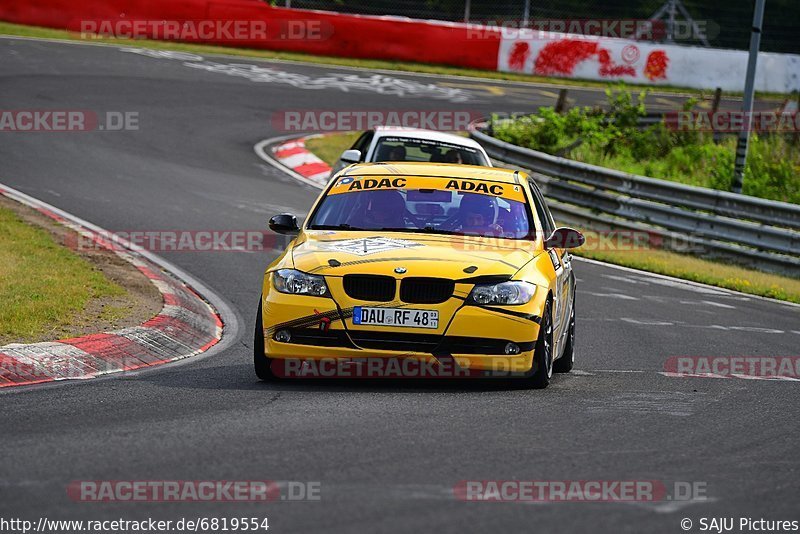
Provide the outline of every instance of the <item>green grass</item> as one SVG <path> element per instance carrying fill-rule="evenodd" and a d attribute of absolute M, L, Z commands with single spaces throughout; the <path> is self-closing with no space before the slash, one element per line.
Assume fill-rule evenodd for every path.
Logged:
<path fill-rule="evenodd" d="M 71 331 L 72 327 L 81 322 L 81 314 L 91 299 L 126 295 L 126 290 L 107 279 L 101 272 L 73 252 L 55 242 L 54 238 L 46 231 L 23 222 L 16 214 L 5 208 L 0 208 L 0 303 L 0 342 L 17 341 L 30 341 L 52 334 L 53 339 Z M 118 315 L 121 310 L 108 310 L 111 315 Z"/>
<path fill-rule="evenodd" d="M 147 40 L 132 40 L 100 38 L 90 40 L 90 42 L 163 50 L 170 50 L 202 54 L 216 54 L 268 59 L 273 59 L 332 65 L 454 76 L 520 82 L 530 82 L 572 87 L 595 88 L 605 88 L 609 84 L 597 81 L 535 76 L 517 73 L 508 73 L 485 70 L 399 61 L 360 59 L 305 54 L 301 53 L 180 43 L 174 42 Z M 0 22 L 0 34 L 54 39 L 85 40 L 77 33 L 59 30 Z M 653 93 L 671 93 L 692 94 L 700 97 L 713 91 L 703 91 L 695 89 L 667 86 L 659 86 Z M 782 98 L 786 95 L 777 93 L 756 93 L 759 98 Z M 726 92 L 722 93 L 727 96 L 741 96 L 741 92 Z"/>
<path fill-rule="evenodd" d="M 343 151 L 349 149 L 361 134 L 361 132 L 348 132 L 321 136 L 307 140 L 305 144 L 307 149 L 312 152 L 318 157 L 331 166 L 334 166 Z"/>
<path fill-rule="evenodd" d="M 800 280 L 762 272 L 734 265 L 722 264 L 688 255 L 659 249 L 637 250 L 607 250 L 599 251 L 578 249 L 573 252 L 579 256 L 646 271 L 698 282 L 760 296 L 800 303 Z M 330 134 L 306 141 L 307 148 L 329 164 L 333 164 L 341 153 L 352 145 L 356 134 Z"/>
<path fill-rule="evenodd" d="M 727 136 L 716 145 L 710 138 L 704 142 L 672 148 L 663 158 L 639 159 L 628 153 L 609 155 L 599 146 L 582 145 L 568 155 L 571 159 L 622 171 L 691 185 L 726 191 L 730 190 L 737 140 L 735 136 Z M 800 145 L 793 145 L 784 135 L 760 136 L 753 134 L 750 139 L 743 194 L 768 199 L 800 204 Z"/>
<path fill-rule="evenodd" d="M 121 306 L 110 305 L 104 307 L 100 313 L 100 317 L 104 320 L 112 322 L 119 321 L 124 319 L 129 316 L 130 312 L 128 308 Z"/>

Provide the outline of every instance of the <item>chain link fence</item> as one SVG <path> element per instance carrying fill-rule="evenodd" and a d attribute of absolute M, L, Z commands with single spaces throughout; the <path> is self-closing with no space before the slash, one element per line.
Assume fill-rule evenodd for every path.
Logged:
<path fill-rule="evenodd" d="M 676 0 L 541 0 L 534 2 L 530 0 L 271 0 L 274 6 L 333 11 L 351 14 L 390 15 L 421 19 L 426 19 L 540 28 L 535 24 L 547 21 L 626 20 L 647 20 L 660 11 L 665 13 L 661 20 L 668 19 L 669 5 Z M 718 2 L 691 0 L 681 0 L 675 14 L 677 27 L 687 27 L 686 13 L 703 28 L 709 46 L 744 50 L 748 48 L 754 6 L 752 1 Z M 800 23 L 800 2 L 796 0 L 767 0 L 761 51 L 800 53 L 800 40 L 797 36 Z M 687 44 L 703 44 L 701 39 L 686 32 L 687 38 L 676 36 L 675 41 Z"/>

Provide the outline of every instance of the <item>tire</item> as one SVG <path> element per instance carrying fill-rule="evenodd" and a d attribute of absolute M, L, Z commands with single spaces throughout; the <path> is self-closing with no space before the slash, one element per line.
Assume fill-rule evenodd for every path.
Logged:
<path fill-rule="evenodd" d="M 575 356 L 574 351 L 575 323 L 575 302 L 573 297 L 572 306 L 565 347 L 561 357 L 554 361 L 553 366 L 553 371 L 556 373 L 568 373 L 573 369 Z"/>
<path fill-rule="evenodd" d="M 552 311 L 552 304 L 548 300 L 543 314 L 534 353 L 534 365 L 536 369 L 528 379 L 530 387 L 534 389 L 543 389 L 548 387 L 553 371 L 553 334 Z"/>
<path fill-rule="evenodd" d="M 264 334 L 263 330 L 261 297 L 260 297 L 255 327 L 254 338 L 254 367 L 256 376 L 263 381 L 270 381 L 276 379 L 271 367 L 272 360 L 265 355 Z"/>

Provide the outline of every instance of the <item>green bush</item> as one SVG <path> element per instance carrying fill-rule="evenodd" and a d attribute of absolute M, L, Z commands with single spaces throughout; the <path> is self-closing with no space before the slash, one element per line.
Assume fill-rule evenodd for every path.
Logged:
<path fill-rule="evenodd" d="M 693 130 L 675 132 L 662 122 L 646 128 L 638 128 L 639 118 L 646 116 L 645 91 L 634 97 L 630 92 L 618 88 L 607 90 L 608 108 L 604 110 L 586 107 L 575 107 L 562 114 L 556 113 L 553 107 L 541 107 L 536 114 L 512 119 L 493 118 L 494 136 L 516 145 L 637 174 L 722 190 L 730 190 L 733 172 L 736 137 L 727 134 L 717 144 L 710 133 Z M 750 141 L 743 192 L 748 195 L 800 204 L 800 146 L 794 144 L 790 136 L 752 134 Z M 697 101 L 689 98 L 683 110 L 691 110 Z"/>

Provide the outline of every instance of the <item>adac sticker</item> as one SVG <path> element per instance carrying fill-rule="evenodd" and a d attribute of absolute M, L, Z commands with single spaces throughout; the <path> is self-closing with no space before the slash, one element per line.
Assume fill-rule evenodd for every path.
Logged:
<path fill-rule="evenodd" d="M 525 197 L 520 186 L 502 182 L 474 179 L 445 178 L 437 177 L 411 177 L 342 177 L 327 194 L 336 194 L 381 189 L 433 189 L 445 191 L 455 191 L 460 194 L 469 193 L 498 197 L 521 202 L 525 202 Z"/>
<path fill-rule="evenodd" d="M 383 252 L 391 250 L 404 249 L 424 246 L 416 242 L 406 240 L 380 237 L 369 237 L 371 238 L 354 239 L 335 241 L 320 244 L 321 249 L 352 254 L 359 256 L 364 256 Z"/>

